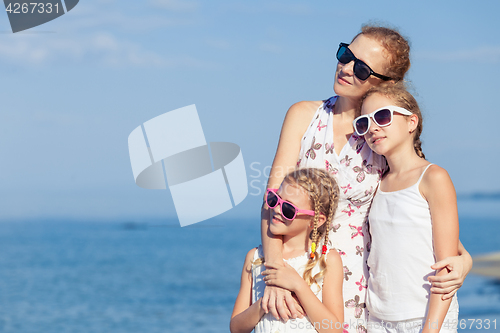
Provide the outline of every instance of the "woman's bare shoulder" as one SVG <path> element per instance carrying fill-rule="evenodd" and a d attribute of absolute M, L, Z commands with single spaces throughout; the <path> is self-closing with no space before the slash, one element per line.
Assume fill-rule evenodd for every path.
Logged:
<path fill-rule="evenodd" d="M 287 117 L 299 118 L 302 119 L 307 118 L 311 119 L 314 114 L 319 107 L 320 107 L 323 102 L 324 101 L 301 101 L 292 105 L 289 109 L 287 113 Z"/>

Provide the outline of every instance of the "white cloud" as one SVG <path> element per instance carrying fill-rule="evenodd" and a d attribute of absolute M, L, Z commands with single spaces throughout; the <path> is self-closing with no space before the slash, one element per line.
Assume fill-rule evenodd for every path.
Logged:
<path fill-rule="evenodd" d="M 427 51 L 415 52 L 415 58 L 424 60 L 447 61 L 471 61 L 483 63 L 500 63 L 500 46 L 493 46 L 473 47 L 464 50 L 450 51 Z"/>
<path fill-rule="evenodd" d="M 113 11 L 109 12 L 95 8 L 87 8 L 86 12 L 76 15 L 66 22 L 58 22 L 64 25 L 64 31 L 72 30 L 73 31 L 88 31 L 89 28 L 112 29 L 117 28 L 121 31 L 127 31 L 140 32 L 149 31 L 165 27 L 169 27 L 190 26 L 198 23 L 193 19 L 177 17 L 167 17 L 159 15 L 142 15 L 138 13 L 135 15 L 128 15 L 123 12 Z"/>
<path fill-rule="evenodd" d="M 34 66 L 55 64 L 82 63 L 93 63 L 105 66 L 166 67 L 208 67 L 213 66 L 198 59 L 181 55 L 163 54 L 157 49 L 163 47 L 151 44 L 144 37 L 146 33 L 156 32 L 164 28 L 178 28 L 184 26 L 196 25 L 201 23 L 188 15 L 165 15 L 165 11 L 154 10 L 146 3 L 126 3 L 116 0 L 96 0 L 92 2 L 80 2 L 77 7 L 60 18 L 37 28 L 14 34 L 0 34 L 0 62 L 25 66 Z M 159 6 L 180 11 L 194 10 L 198 5 L 193 1 L 167 0 L 149 0 Z M 139 13 L 136 8 L 144 8 Z"/>
<path fill-rule="evenodd" d="M 80 2 L 77 7 L 62 17 L 34 29 L 28 30 L 32 33 L 38 31 L 52 31 L 70 33 L 75 33 L 88 32 L 93 28 L 107 31 L 117 29 L 121 32 L 141 33 L 167 27 L 191 26 L 199 23 L 199 21 L 189 15 L 165 15 L 165 11 L 161 11 L 155 10 L 146 4 L 137 3 L 135 6 L 130 3 L 119 3 L 113 0 L 101 0 L 97 3 L 93 2 Z M 136 10 L 141 7 L 140 11 Z"/>
<path fill-rule="evenodd" d="M 196 67 L 208 67 L 212 65 L 188 56 L 167 57 L 146 49 L 142 45 L 126 40 L 120 39 L 109 33 L 100 32 L 92 34 L 69 37 L 65 35 L 55 34 L 24 34 L 6 35 L 0 43 L 0 58 L 3 63 L 9 62 L 16 65 L 27 66 L 50 65 L 56 63 L 60 65 L 75 63 L 96 63 L 108 67 L 121 67 L 125 66 L 140 67 Z"/>

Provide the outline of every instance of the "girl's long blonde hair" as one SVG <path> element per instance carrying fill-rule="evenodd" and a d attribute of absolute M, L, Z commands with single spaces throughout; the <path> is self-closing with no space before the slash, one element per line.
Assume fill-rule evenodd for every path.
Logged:
<path fill-rule="evenodd" d="M 303 276 L 304 280 L 310 285 L 317 283 L 317 279 L 323 277 L 326 272 L 326 255 L 319 246 L 323 245 L 327 246 L 329 241 L 328 237 L 334 215 L 338 205 L 339 191 L 337 183 L 333 178 L 326 170 L 314 168 L 301 168 L 293 171 L 285 176 L 283 182 L 300 187 L 306 192 L 315 213 L 313 230 L 310 234 L 311 241 L 318 245 L 318 248 L 313 255 L 311 255 L 306 265 Z M 319 260 L 320 262 L 320 272 L 312 277 L 312 270 Z M 318 227 L 319 215 L 322 214 L 326 217 L 326 222 Z M 254 264 L 263 263 L 259 259 Z M 317 251 L 321 252 L 321 256 L 317 255 Z"/>

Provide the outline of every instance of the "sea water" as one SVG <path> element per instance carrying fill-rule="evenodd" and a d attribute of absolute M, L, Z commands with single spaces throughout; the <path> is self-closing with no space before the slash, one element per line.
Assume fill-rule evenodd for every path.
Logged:
<path fill-rule="evenodd" d="M 63 332 L 121 333 L 130 332 L 229 332 L 229 320 L 238 291 L 243 261 L 247 251 L 260 243 L 259 221 L 229 221 L 212 219 L 192 226 L 181 228 L 176 222 L 152 221 L 143 223 L 125 222 L 14 221 L 0 223 L 0 332 L 40 333 Z M 493 280 L 470 274 L 459 293 L 460 319 L 500 318 L 500 285 Z M 461 240 L 472 255 L 500 250 L 500 219 L 488 218 L 461 219 Z M 500 331 L 500 319 L 496 327 Z M 494 332 L 492 321 L 490 331 Z"/>

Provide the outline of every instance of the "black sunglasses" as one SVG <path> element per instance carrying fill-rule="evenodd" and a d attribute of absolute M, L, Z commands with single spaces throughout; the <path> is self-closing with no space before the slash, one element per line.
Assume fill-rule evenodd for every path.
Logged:
<path fill-rule="evenodd" d="M 391 79 L 390 77 L 376 73 L 364 62 L 356 58 L 350 49 L 348 48 L 349 44 L 344 43 L 340 43 L 339 48 L 337 52 L 336 57 L 338 61 L 344 64 L 348 64 L 349 62 L 354 61 L 354 66 L 353 68 L 355 76 L 359 79 L 363 81 L 367 79 L 372 75 L 386 81 Z"/>

